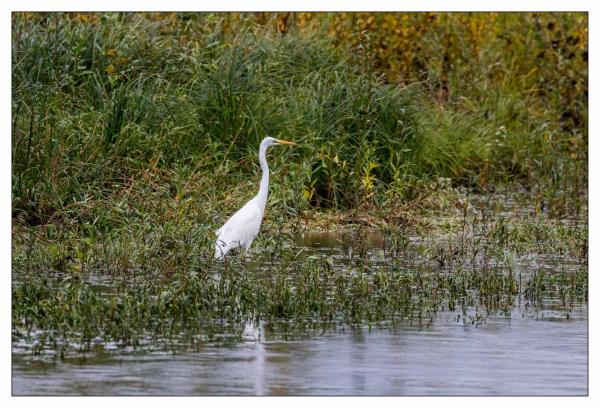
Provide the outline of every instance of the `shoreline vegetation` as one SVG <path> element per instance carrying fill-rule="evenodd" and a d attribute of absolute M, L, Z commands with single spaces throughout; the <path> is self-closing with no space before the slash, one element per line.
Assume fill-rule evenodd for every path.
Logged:
<path fill-rule="evenodd" d="M 437 310 L 454 310 L 479 325 L 488 313 L 511 313 L 516 302 L 538 307 L 549 300 L 557 300 L 564 318 L 575 305 L 587 302 L 587 144 L 587 13 L 12 13 L 12 295 L 13 339 L 25 339 L 41 350 L 66 338 L 89 346 L 96 339 L 131 344 L 181 333 L 213 339 L 230 330 L 237 339 L 248 321 L 309 325 L 352 324 L 431 319 Z M 213 262 L 214 230 L 257 191 L 260 174 L 257 156 L 258 142 L 267 135 L 297 142 L 300 147 L 267 155 L 272 174 L 266 218 L 252 251 L 264 268 L 234 257 L 224 263 Z M 312 229 L 350 232 L 356 251 L 350 255 L 310 254 L 294 241 L 297 235 Z M 360 244 L 367 230 L 379 233 L 386 247 L 377 254 Z"/>

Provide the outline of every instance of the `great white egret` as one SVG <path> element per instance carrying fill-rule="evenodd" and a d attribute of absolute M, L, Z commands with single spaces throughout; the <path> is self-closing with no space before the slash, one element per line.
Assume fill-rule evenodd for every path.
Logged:
<path fill-rule="evenodd" d="M 269 170 L 266 158 L 266 151 L 269 146 L 274 145 L 287 145 L 296 146 L 297 144 L 293 142 L 267 137 L 262 140 L 259 150 L 259 160 L 262 171 L 262 177 L 259 190 L 257 195 L 249 201 L 228 220 L 221 228 L 216 231 L 217 238 L 215 246 L 215 258 L 220 259 L 224 258 L 230 250 L 238 247 L 243 250 L 244 255 L 248 253 L 249 248 L 259 231 L 264 214 L 268 195 L 269 174 Z"/>

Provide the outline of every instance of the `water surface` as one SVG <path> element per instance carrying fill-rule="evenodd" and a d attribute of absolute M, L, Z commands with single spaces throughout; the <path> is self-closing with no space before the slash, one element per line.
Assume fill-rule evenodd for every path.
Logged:
<path fill-rule="evenodd" d="M 587 332 L 586 309 L 579 309 L 580 315 L 568 320 L 551 318 L 489 318 L 485 324 L 477 326 L 455 321 L 453 313 L 441 313 L 428 328 L 403 325 L 394 329 L 357 329 L 339 330 L 308 339 L 290 341 L 270 340 L 264 328 L 257 329 L 239 344 L 222 346 L 206 346 L 197 351 L 180 353 L 167 351 L 111 353 L 102 356 L 62 361 L 46 360 L 25 355 L 13 355 L 13 395 L 136 395 L 140 394 L 163 395 L 496 395 L 585 395 L 587 391 Z"/>

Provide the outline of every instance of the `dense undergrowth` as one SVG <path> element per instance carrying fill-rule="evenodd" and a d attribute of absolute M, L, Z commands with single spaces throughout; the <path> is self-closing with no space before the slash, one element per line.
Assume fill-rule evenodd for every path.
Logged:
<path fill-rule="evenodd" d="M 274 151 L 269 159 L 274 170 L 271 207 L 301 211 L 311 208 L 355 209 L 368 208 L 397 208 L 433 188 L 438 177 L 449 177 L 454 184 L 485 190 L 499 183 L 521 183 L 558 215 L 571 214 L 587 184 L 587 31 L 585 14 L 443 14 L 430 19 L 424 14 L 380 14 L 365 19 L 358 15 L 310 15 L 311 31 L 302 15 L 289 17 L 285 36 L 274 29 L 277 16 L 186 14 L 17 14 L 13 14 L 13 219 L 28 226 L 70 220 L 80 223 L 94 220 L 103 206 L 146 207 L 138 198 L 164 189 L 161 199 L 194 206 L 194 212 L 215 218 L 214 206 L 228 210 L 235 208 L 257 188 L 256 145 L 266 134 L 301 142 L 301 149 Z M 401 51 L 406 35 L 413 40 L 411 50 Z M 109 229 L 114 227 L 111 217 L 99 216 Z M 392 47 L 387 42 L 400 41 Z"/>
<path fill-rule="evenodd" d="M 587 15 L 583 13 L 330 14 L 16 13 L 12 17 L 12 121 L 13 323 L 18 332 L 44 328 L 55 338 L 75 332 L 87 343 L 98 336 L 127 341 L 184 329 L 209 330 L 213 322 L 233 322 L 235 327 L 251 319 L 325 321 L 408 319 L 458 304 L 507 311 L 517 294 L 536 300 L 551 292 L 565 301 L 587 297 L 587 226 L 563 224 L 563 219 L 584 219 L 587 213 Z M 257 145 L 266 135 L 297 141 L 300 148 L 273 147 L 268 154 L 272 174 L 267 216 L 254 248 L 271 260 L 282 259 L 271 276 L 259 276 L 235 260 L 224 266 L 209 260 L 215 228 L 256 192 L 259 176 Z M 325 258 L 299 263 L 285 233 L 338 220 L 370 225 L 380 229 L 395 246 L 385 267 L 369 265 L 369 257 L 342 275 Z M 519 191 L 522 206 L 532 209 L 532 220 L 477 216 L 465 201 L 471 193 L 490 197 L 498 190 Z M 562 254 L 580 267 L 575 271 L 528 275 L 526 284 L 518 280 L 506 256 Z M 407 227 L 414 236 L 455 235 L 452 241 L 408 249 Z M 109 296 L 89 282 L 100 275 L 113 281 Z M 412 270 L 400 261 L 409 252 L 423 257 Z M 222 269 L 219 280 L 211 272 Z"/>

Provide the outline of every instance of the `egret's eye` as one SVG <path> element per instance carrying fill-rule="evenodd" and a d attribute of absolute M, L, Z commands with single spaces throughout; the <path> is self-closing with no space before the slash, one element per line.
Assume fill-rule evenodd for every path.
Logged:
<path fill-rule="evenodd" d="M 224 243 L 220 245 L 223 247 L 224 247 L 227 245 Z"/>

